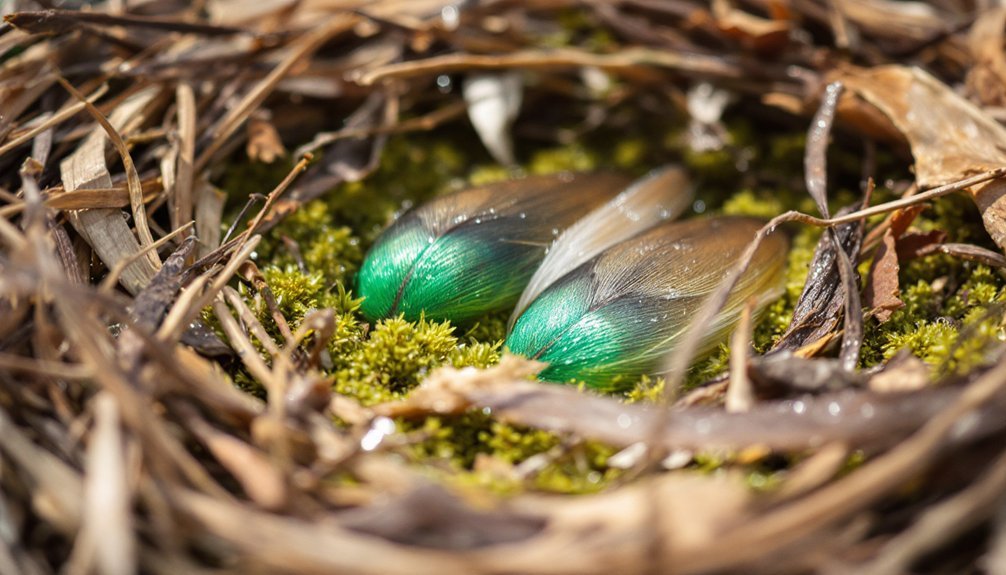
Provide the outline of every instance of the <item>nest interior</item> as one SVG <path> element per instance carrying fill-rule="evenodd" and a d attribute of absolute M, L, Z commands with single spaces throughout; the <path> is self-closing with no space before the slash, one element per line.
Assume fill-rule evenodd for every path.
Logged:
<path fill-rule="evenodd" d="M 0 325 L 0 573 L 597 573 L 1006 572 L 1004 292 L 1006 133 L 1006 9 L 981 1 L 760 0 L 650 1 L 232 0 L 66 3 L 11 0 L 0 8 Z M 669 162 L 685 165 L 696 186 L 695 213 L 757 215 L 791 236 L 784 295 L 710 354 L 696 354 L 701 327 L 722 307 L 735 273 L 710 295 L 662 378 L 615 381 L 606 395 L 534 381 L 540 365 L 504 353 L 505 314 L 490 314 L 473 325 L 395 318 L 367 324 L 353 293 L 353 277 L 376 235 L 401 211 L 442 193 L 519 174 L 612 168 L 638 175 Z M 476 78 L 492 83 L 502 104 L 519 102 L 510 121 L 487 127 L 466 87 Z"/>

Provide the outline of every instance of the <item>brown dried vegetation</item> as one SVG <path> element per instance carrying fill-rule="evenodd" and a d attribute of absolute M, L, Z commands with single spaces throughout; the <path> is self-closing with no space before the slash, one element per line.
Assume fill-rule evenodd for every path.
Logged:
<path fill-rule="evenodd" d="M 981 1 L 794 0 L 446 2 L 442 0 L 207 0 L 203 2 L 114 2 L 84 11 L 50 10 L 46 1 L 15 0 L 0 33 L 0 498 L 0 573 L 24 573 L 517 573 L 952 572 L 971 566 L 1006 573 L 1006 364 L 1000 347 L 969 373 L 934 382 L 914 358 L 898 356 L 881 368 L 857 373 L 864 321 L 885 320 L 899 305 L 898 260 L 935 251 L 1003 268 L 1002 253 L 906 231 L 919 207 L 960 191 L 972 195 L 994 244 L 1006 248 L 1005 10 Z M 664 403 L 641 405 L 526 380 L 537 366 L 508 356 L 493 369 L 437 370 L 403 400 L 366 407 L 333 392 L 320 362 L 336 321 L 332 310 L 315 310 L 291 328 L 250 257 L 264 232 L 310 200 L 373 171 L 390 134 L 429 130 L 464 117 L 464 101 L 431 88 L 439 74 L 515 69 L 536 73 L 528 92 L 542 106 L 593 98 L 602 110 L 645 93 L 684 108 L 684 87 L 702 80 L 809 125 L 805 182 L 820 214 L 785 213 L 774 220 L 826 228 L 790 329 L 766 358 L 747 353 L 750 325 L 736 332 L 731 380 L 674 398 L 698 342 L 694 336 L 669 359 Z M 448 489 L 397 456 L 394 447 L 412 440 L 388 425 L 388 417 L 452 416 L 472 409 L 502 421 L 619 447 L 625 480 L 599 494 L 572 497 L 528 492 L 503 497 L 485 491 Z M 914 159 L 915 181 L 898 200 L 828 213 L 826 151 L 833 128 Z M 304 157 L 276 189 L 249 190 L 265 198 L 233 234 L 220 233 L 226 197 L 213 184 L 237 154 L 268 163 L 308 141 L 319 160 Z M 746 487 L 739 465 L 707 474 L 670 470 L 683 453 L 727 453 L 738 463 L 776 458 L 788 466 L 781 485 L 761 494 Z M 602 46 L 541 47 L 547 33 L 561 34 L 572 13 L 607 39 Z M 235 288 L 239 281 L 255 287 L 271 305 L 274 333 L 263 326 Z M 233 386 L 219 356 L 235 360 L 266 392 L 261 400 Z M 617 89 L 589 94 L 574 74 L 589 68 L 619 79 Z M 742 264 L 696 317 L 694 326 L 716 314 Z M 874 258 L 870 276 L 859 279 L 860 257 Z M 841 338 L 838 360 L 816 358 Z M 201 323 L 210 308 L 223 338 Z"/>

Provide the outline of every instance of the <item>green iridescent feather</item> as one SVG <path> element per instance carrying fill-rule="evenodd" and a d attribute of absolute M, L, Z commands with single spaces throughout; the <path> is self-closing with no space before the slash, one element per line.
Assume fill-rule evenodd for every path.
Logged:
<path fill-rule="evenodd" d="M 402 314 L 408 321 L 424 316 L 430 319 L 466 323 L 486 314 L 513 306 L 553 240 L 564 229 L 593 209 L 617 195 L 629 182 L 623 177 L 608 173 L 538 176 L 475 188 L 440 197 L 406 214 L 383 233 L 365 259 L 358 276 L 358 292 L 364 299 L 360 310 L 370 321 Z"/>
<path fill-rule="evenodd" d="M 678 341 L 689 320 L 753 238 L 761 222 L 746 218 L 715 218 L 661 224 L 633 238 L 620 243 L 564 275 L 534 300 L 517 320 L 505 343 L 509 350 L 550 364 L 539 376 L 549 381 L 582 381 L 593 387 L 607 387 L 621 376 L 623 381 L 656 371 L 661 360 Z M 781 234 L 773 234 L 757 253 L 750 272 L 744 276 L 719 318 L 707 329 L 706 346 L 715 343 L 731 326 L 748 297 L 757 296 L 763 304 L 780 292 L 787 242 Z"/>

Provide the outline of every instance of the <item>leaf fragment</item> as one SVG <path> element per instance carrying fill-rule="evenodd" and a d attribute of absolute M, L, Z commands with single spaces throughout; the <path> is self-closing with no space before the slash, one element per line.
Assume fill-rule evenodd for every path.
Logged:
<path fill-rule="evenodd" d="M 850 93 L 861 98 L 881 111 L 909 143 L 915 162 L 915 170 L 919 187 L 925 188 L 948 183 L 972 175 L 1006 165 L 1006 152 L 1001 145 L 1006 139 L 1006 129 L 988 114 L 958 94 L 950 87 L 920 68 L 890 65 L 866 69 L 848 69 L 838 74 Z M 969 192 L 981 212 L 986 229 L 999 248 L 1006 248 L 1006 182 L 997 179 L 970 188 Z"/>

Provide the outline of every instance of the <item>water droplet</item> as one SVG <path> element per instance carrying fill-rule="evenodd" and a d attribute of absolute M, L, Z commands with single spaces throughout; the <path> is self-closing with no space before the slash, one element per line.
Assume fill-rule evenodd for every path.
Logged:
<path fill-rule="evenodd" d="M 795 401 L 792 405 L 792 409 L 794 413 L 799 414 L 803 414 L 806 410 L 806 404 L 802 401 Z"/>
<path fill-rule="evenodd" d="M 389 418 L 381 416 L 375 419 L 368 430 L 360 440 L 360 446 L 363 451 L 371 451 L 377 448 L 386 436 L 393 434 L 396 429 L 395 422 Z"/>
<path fill-rule="evenodd" d="M 693 204 L 692 208 L 694 212 L 699 214 L 704 213 L 706 209 L 706 203 L 702 200 L 696 200 Z"/>
<path fill-rule="evenodd" d="M 864 403 L 860 408 L 860 414 L 862 417 L 867 419 L 872 418 L 875 414 L 875 408 L 869 403 Z"/>
<path fill-rule="evenodd" d="M 830 402 L 827 408 L 830 415 L 837 417 L 841 412 L 841 406 L 836 402 Z"/>
<path fill-rule="evenodd" d="M 632 424 L 632 417 L 627 414 L 623 413 L 618 415 L 617 419 L 617 423 L 620 428 L 624 429 L 628 429 Z"/>
<path fill-rule="evenodd" d="M 436 83 L 438 90 L 442 93 L 447 93 L 451 92 L 453 87 L 451 78 L 447 75 L 441 74 L 436 79 Z"/>
<path fill-rule="evenodd" d="M 460 11 L 456 5 L 446 5 L 441 10 L 441 18 L 444 28 L 448 30 L 453 30 L 458 27 L 460 18 Z"/>

